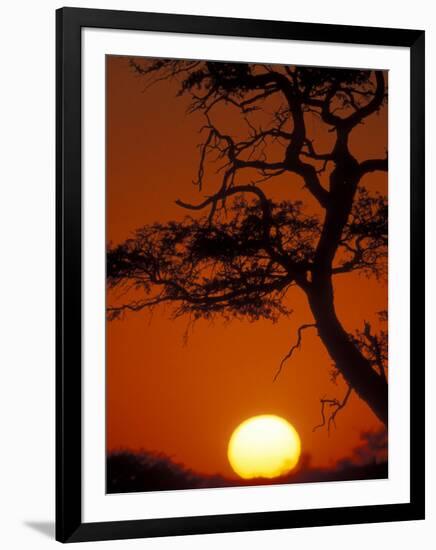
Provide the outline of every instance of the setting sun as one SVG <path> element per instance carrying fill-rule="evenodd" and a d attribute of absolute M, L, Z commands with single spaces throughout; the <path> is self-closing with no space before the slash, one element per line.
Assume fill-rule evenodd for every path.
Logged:
<path fill-rule="evenodd" d="M 228 448 L 228 459 L 234 471 L 242 478 L 247 479 L 260 477 L 273 478 L 287 473 L 295 467 L 298 462 L 301 450 L 301 443 L 299 435 L 293 426 L 283 418 L 273 415 L 261 415 L 249 419 L 240 424 L 232 434 Z"/>

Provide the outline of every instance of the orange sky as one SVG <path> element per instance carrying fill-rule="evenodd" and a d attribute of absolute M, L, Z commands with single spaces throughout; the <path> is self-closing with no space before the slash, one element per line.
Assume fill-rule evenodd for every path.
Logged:
<path fill-rule="evenodd" d="M 337 417 L 337 429 L 311 431 L 320 421 L 320 398 L 325 396 L 343 398 L 345 387 L 341 380 L 335 386 L 331 381 L 331 361 L 313 329 L 305 332 L 302 347 L 287 364 L 275 383 L 273 378 L 281 359 L 295 341 L 298 325 L 313 320 L 305 298 L 296 288 L 290 291 L 287 298 L 294 311 L 293 315 L 274 324 L 266 321 L 249 322 L 198 321 L 186 344 L 183 338 L 187 325 L 187 319 L 169 320 L 170 309 L 155 309 L 152 316 L 147 311 L 126 315 L 123 320 L 107 322 L 107 445 L 109 450 L 123 448 L 159 451 L 197 471 L 235 477 L 226 457 L 227 444 L 232 432 L 240 422 L 253 415 L 270 413 L 282 416 L 293 424 L 301 436 L 303 452 L 310 454 L 313 466 L 334 466 L 337 460 L 347 457 L 358 444 L 361 432 L 380 429 L 381 424 L 365 404 L 353 394 L 347 406 Z M 182 218 L 187 213 L 173 202 L 178 198 L 197 203 L 200 197 L 197 189 L 191 183 L 196 177 L 201 137 L 198 131 L 203 122 L 201 114 L 185 115 L 189 97 L 175 97 L 178 85 L 162 81 L 144 92 L 144 81 L 132 73 L 127 58 L 107 56 L 107 238 L 115 243 L 125 240 L 137 228 L 151 222 Z M 387 288 L 384 284 L 354 274 L 337 276 L 335 288 L 337 312 L 347 330 L 361 328 L 365 319 L 376 323 L 376 312 L 387 308 Z M 352 152 L 359 158 L 382 157 L 387 146 L 387 108 L 354 130 L 351 141 Z M 268 194 L 277 197 L 311 200 L 299 184 L 290 195 L 290 187 L 278 180 L 268 184 Z M 387 193 L 386 174 L 374 173 L 364 182 L 372 189 Z M 329 136 L 321 136 L 319 144 Z"/>

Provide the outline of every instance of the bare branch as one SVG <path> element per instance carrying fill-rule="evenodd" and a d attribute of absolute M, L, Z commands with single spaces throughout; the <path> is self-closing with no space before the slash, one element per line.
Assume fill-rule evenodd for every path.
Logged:
<path fill-rule="evenodd" d="M 385 81 L 383 71 L 377 70 L 379 71 L 375 71 L 376 86 L 376 90 L 373 97 L 369 103 L 359 109 L 354 113 L 347 118 L 345 120 L 348 127 L 353 127 L 367 117 L 378 110 L 381 106 L 385 98 Z"/>
<path fill-rule="evenodd" d="M 323 98 L 309 98 L 306 100 L 307 104 L 319 108 L 322 119 L 328 124 L 336 128 L 349 130 L 354 127 L 366 117 L 379 110 L 385 98 L 385 84 L 383 71 L 375 71 L 376 89 L 373 94 L 363 91 L 361 92 L 371 99 L 367 104 L 361 107 L 358 106 L 351 94 L 351 88 L 342 88 L 339 82 L 333 83 Z M 331 104 L 338 93 L 345 93 L 347 94 L 350 104 L 353 108 L 353 113 L 347 117 L 341 117 L 334 114 L 331 110 Z"/>
<path fill-rule="evenodd" d="M 370 159 L 363 161 L 360 165 L 360 177 L 368 173 L 375 171 L 388 171 L 388 159 L 387 154 L 384 159 Z"/>
<path fill-rule="evenodd" d="M 323 427 L 327 424 L 327 430 L 330 435 L 330 430 L 331 424 L 336 426 L 335 421 L 337 414 L 345 407 L 352 392 L 352 388 L 353 387 L 349 386 L 345 395 L 342 401 L 340 401 L 335 398 L 330 399 L 328 398 L 323 398 L 320 400 L 321 404 L 321 410 L 322 422 L 318 425 L 313 428 L 313 431 Z M 326 419 L 326 414 L 325 410 L 326 406 L 334 409 L 332 413 Z"/>
<path fill-rule="evenodd" d="M 315 328 L 318 326 L 313 323 L 311 324 L 304 324 L 299 327 L 297 333 L 297 341 L 290 349 L 286 355 L 282 360 L 276 373 L 274 377 L 273 382 L 275 382 L 281 372 L 285 362 L 290 359 L 292 355 L 295 350 L 300 348 L 302 339 L 302 332 L 309 328 Z"/>
<path fill-rule="evenodd" d="M 316 160 L 326 160 L 326 161 L 335 159 L 334 158 L 334 156 L 332 152 L 328 153 L 323 153 L 321 154 L 316 152 L 314 148 L 313 141 L 308 139 L 306 139 L 304 144 L 307 148 L 307 152 L 306 152 L 302 150 L 301 153 L 303 155 Z"/>

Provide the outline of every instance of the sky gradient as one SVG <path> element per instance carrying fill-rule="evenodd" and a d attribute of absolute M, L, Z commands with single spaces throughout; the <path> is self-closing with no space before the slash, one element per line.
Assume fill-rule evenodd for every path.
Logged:
<path fill-rule="evenodd" d="M 295 312 L 274 324 L 267 321 L 198 321 L 185 339 L 188 322 L 182 318 L 171 320 L 169 306 L 127 315 L 122 320 L 107 322 L 107 446 L 109 451 L 120 449 L 158 451 L 196 471 L 236 478 L 227 460 L 227 444 L 234 429 L 248 417 L 263 414 L 275 414 L 287 419 L 300 434 L 303 454 L 309 455 L 313 467 L 334 467 L 341 460 L 350 456 L 359 444 L 362 432 L 375 432 L 383 426 L 364 402 L 352 393 L 346 408 L 337 415 L 337 426 L 328 434 L 326 429 L 312 430 L 321 421 L 320 397 L 344 397 L 346 386 L 339 377 L 334 384 L 331 379 L 331 360 L 314 330 L 306 330 L 300 350 L 295 353 L 275 382 L 274 377 L 281 360 L 296 340 L 296 331 L 301 324 L 313 322 L 305 296 L 297 289 L 291 289 L 286 299 Z M 187 213 L 174 203 L 177 198 L 197 203 L 200 198 L 198 190 L 192 183 L 197 174 L 202 116 L 198 113 L 186 115 L 189 97 L 176 97 L 178 83 L 165 81 L 145 90 L 144 80 L 134 74 L 126 57 L 107 56 L 107 240 L 114 244 L 122 242 L 141 226 L 156 221 L 181 220 Z M 336 309 L 344 327 L 351 332 L 368 320 L 377 328 L 377 311 L 387 309 L 387 284 L 352 273 L 335 278 Z M 383 156 L 387 143 L 387 106 L 354 130 L 350 141 L 352 153 L 359 159 Z M 289 187 L 289 175 L 268 183 L 268 194 L 277 198 L 298 198 L 309 203 L 312 199 L 300 184 Z M 387 194 L 387 174 L 376 172 L 366 177 L 364 183 L 371 189 Z M 322 149 L 331 139 L 311 120 L 307 125 Z"/>

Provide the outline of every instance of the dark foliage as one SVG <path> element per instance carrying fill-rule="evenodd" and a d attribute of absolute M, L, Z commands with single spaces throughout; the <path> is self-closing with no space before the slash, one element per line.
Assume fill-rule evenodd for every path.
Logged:
<path fill-rule="evenodd" d="M 164 456 L 146 452 L 136 453 L 125 451 L 110 453 L 107 458 L 107 493 L 120 493 L 210 488 L 280 484 L 321 482 L 326 481 L 342 481 L 387 478 L 388 474 L 387 462 L 383 461 L 378 461 L 375 454 L 371 457 L 365 456 L 365 461 L 354 462 L 353 458 L 342 461 L 335 469 L 310 468 L 308 464 L 304 464 L 294 473 L 274 479 L 266 479 L 262 478 L 247 480 L 228 479 L 219 475 L 202 475 L 192 471 Z"/>

